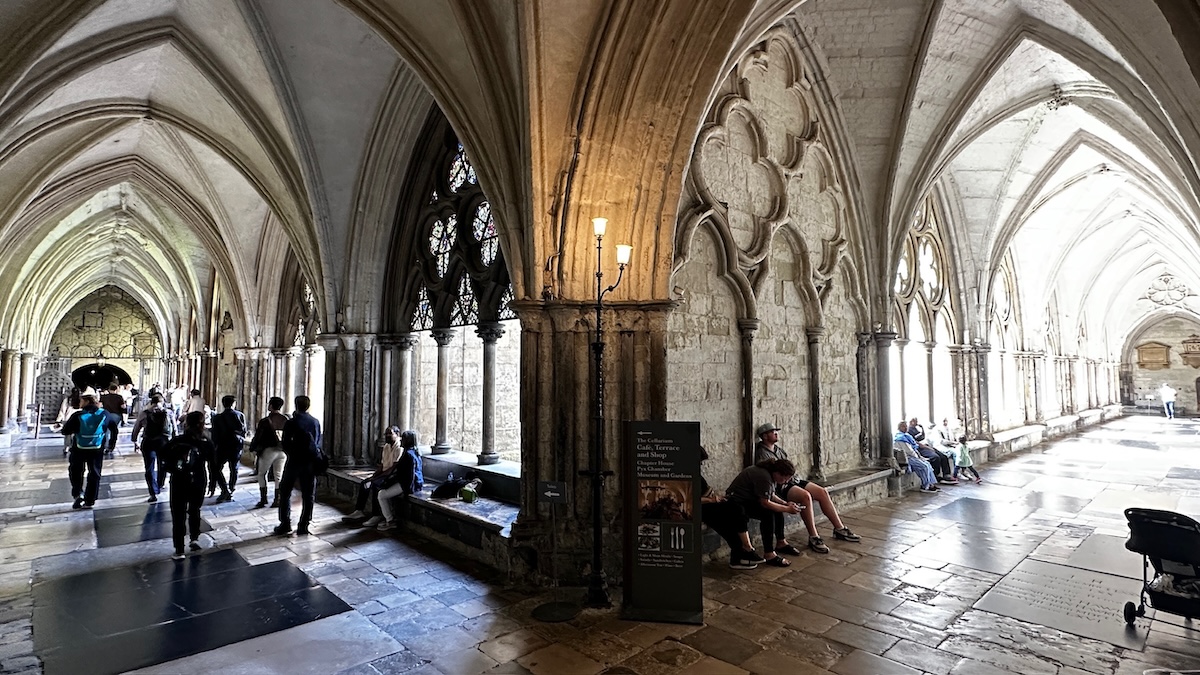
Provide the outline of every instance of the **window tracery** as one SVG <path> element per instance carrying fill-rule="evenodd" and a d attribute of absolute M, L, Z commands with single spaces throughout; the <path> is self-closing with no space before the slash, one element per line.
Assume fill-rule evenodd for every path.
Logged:
<path fill-rule="evenodd" d="M 433 326 L 433 313 L 429 293 L 427 288 L 423 286 L 420 289 L 412 321 L 412 330 L 430 330 Z"/>
<path fill-rule="evenodd" d="M 445 220 L 439 219 L 434 222 L 429 240 L 429 250 L 435 257 L 438 277 L 444 277 L 448 268 L 451 254 L 457 239 L 457 218 L 453 214 Z"/>
<path fill-rule="evenodd" d="M 478 302 L 468 277 L 465 273 L 460 279 L 458 290 L 458 295 L 451 313 L 451 325 L 469 325 L 478 322 Z"/>

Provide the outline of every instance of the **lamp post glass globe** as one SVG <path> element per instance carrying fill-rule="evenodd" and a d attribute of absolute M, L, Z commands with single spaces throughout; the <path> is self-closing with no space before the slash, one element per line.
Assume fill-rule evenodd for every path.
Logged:
<path fill-rule="evenodd" d="M 592 218 L 594 234 L 597 237 L 603 237 L 606 231 L 607 222 L 607 218 L 600 217 Z"/>

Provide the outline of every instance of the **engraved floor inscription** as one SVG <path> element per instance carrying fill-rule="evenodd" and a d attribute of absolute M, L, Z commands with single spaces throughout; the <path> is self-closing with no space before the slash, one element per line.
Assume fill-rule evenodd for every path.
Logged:
<path fill-rule="evenodd" d="M 1144 648 L 1148 620 L 1140 619 L 1136 629 L 1127 629 L 1121 614 L 1124 603 L 1130 599 L 1136 602 L 1141 585 L 1140 581 L 1033 560 L 1025 560 L 1017 566 L 975 604 L 974 608 L 1051 627 L 1070 633 L 1140 650 Z"/>

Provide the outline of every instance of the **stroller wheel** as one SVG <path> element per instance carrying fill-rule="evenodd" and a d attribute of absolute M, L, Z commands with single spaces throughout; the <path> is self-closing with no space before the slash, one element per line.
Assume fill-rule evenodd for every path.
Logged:
<path fill-rule="evenodd" d="M 1130 625 L 1134 624 L 1138 614 L 1137 608 L 1133 602 L 1128 602 L 1124 605 L 1123 614 L 1126 623 Z"/>

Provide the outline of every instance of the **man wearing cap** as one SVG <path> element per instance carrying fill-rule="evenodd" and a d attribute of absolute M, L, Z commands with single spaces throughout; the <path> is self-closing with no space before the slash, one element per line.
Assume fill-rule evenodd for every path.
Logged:
<path fill-rule="evenodd" d="M 800 514 L 809 535 L 809 548 L 818 553 L 828 553 L 829 549 L 824 543 L 817 530 L 812 506 L 814 501 L 820 505 L 822 511 L 834 527 L 833 533 L 836 539 L 854 542 L 861 541 L 861 537 L 847 528 L 841 520 L 827 490 L 817 484 L 794 477 L 776 488 L 776 495 L 785 501 L 800 504 L 803 508 Z M 757 428 L 756 435 L 759 440 L 755 447 L 754 461 L 756 465 L 762 462 L 788 459 L 786 452 L 777 445 L 780 428 L 772 423 L 764 423 Z M 781 554 L 799 555 L 800 550 L 785 542 L 777 545 L 775 552 Z"/>
<path fill-rule="evenodd" d="M 97 391 L 89 387 L 80 393 L 81 409 L 77 411 L 63 424 L 62 434 L 73 436 L 69 459 L 68 472 L 75 509 L 92 508 L 97 498 L 103 459 L 108 434 L 112 434 L 109 415 L 99 407 Z M 84 472 L 87 468 L 86 489 L 84 485 Z"/>

